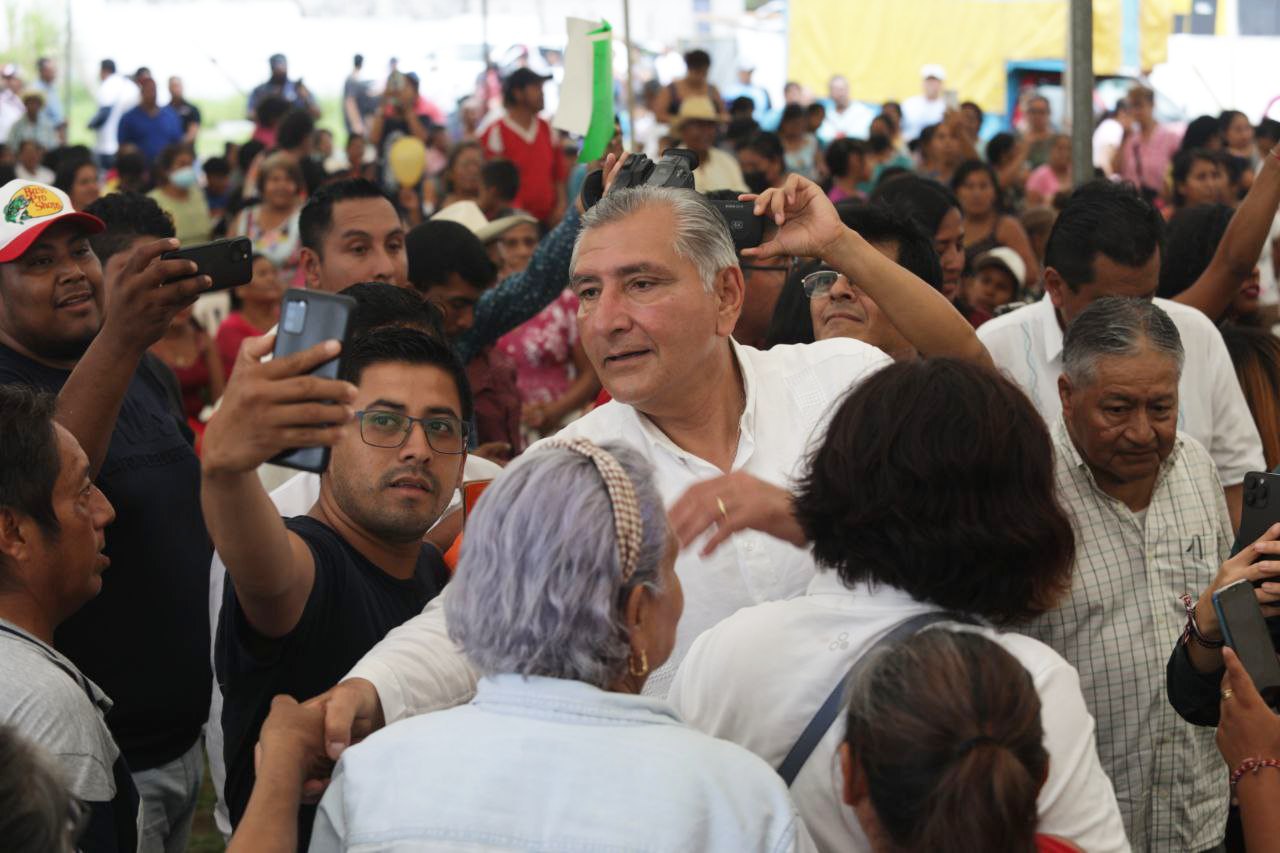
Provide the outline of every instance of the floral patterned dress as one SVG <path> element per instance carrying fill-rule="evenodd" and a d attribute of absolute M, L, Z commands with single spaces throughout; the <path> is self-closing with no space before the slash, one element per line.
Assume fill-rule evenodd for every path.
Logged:
<path fill-rule="evenodd" d="M 500 338 L 496 347 L 514 361 L 517 369 L 517 386 L 523 404 L 551 403 L 565 394 L 576 377 L 572 354 L 578 339 L 576 319 L 579 299 L 571 292 L 567 290 L 545 309 L 528 321 Z"/>

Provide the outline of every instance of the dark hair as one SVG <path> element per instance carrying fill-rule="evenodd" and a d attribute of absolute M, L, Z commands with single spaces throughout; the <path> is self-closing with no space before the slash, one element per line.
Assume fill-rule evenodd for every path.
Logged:
<path fill-rule="evenodd" d="M 1172 161 L 1171 177 L 1173 188 L 1173 201 L 1175 208 L 1180 207 L 1186 203 L 1185 195 L 1178 189 L 1178 184 L 1186 182 L 1196 162 L 1206 162 L 1218 167 L 1225 167 L 1222 159 L 1210 151 L 1200 148 L 1183 148 L 1176 153 Z"/>
<path fill-rule="evenodd" d="M 897 100 L 886 100 L 881 106 L 881 113 L 887 114 L 891 112 L 891 117 L 896 126 L 900 126 L 902 115 L 902 106 Z"/>
<path fill-rule="evenodd" d="M 1242 112 L 1237 110 L 1229 109 L 1221 112 L 1218 120 L 1219 124 L 1219 128 L 1225 144 L 1225 137 L 1230 128 L 1230 125 L 1234 122 L 1236 118 L 1243 118 L 1248 124 L 1248 117 Z"/>
<path fill-rule="evenodd" d="M 452 173 L 461 154 L 466 150 L 475 149 L 483 152 L 483 148 L 477 140 L 463 140 L 457 144 L 450 150 L 443 173 L 443 182 L 446 193 L 453 192 Z"/>
<path fill-rule="evenodd" d="M 684 54 L 684 60 L 687 69 L 694 70 L 702 70 L 709 69 L 711 62 L 711 57 L 705 50 L 699 49 L 694 49 Z"/>
<path fill-rule="evenodd" d="M 95 254 L 104 266 L 112 256 L 126 249 L 129 244 L 141 237 L 161 239 L 177 236 L 172 219 L 153 199 L 144 194 L 133 192 L 117 192 L 100 197 L 86 207 L 85 211 L 101 219 L 106 226 L 104 231 L 89 236 L 90 244 Z"/>
<path fill-rule="evenodd" d="M 806 116 L 816 113 L 821 113 L 825 116 L 826 112 L 826 108 L 824 104 L 820 102 L 813 102 L 804 108 Z"/>
<path fill-rule="evenodd" d="M 167 174 L 172 168 L 173 164 L 180 155 L 185 154 L 191 155 L 194 159 L 194 152 L 192 148 L 184 143 L 174 143 L 163 148 L 157 158 L 156 165 L 158 169 L 162 170 Z"/>
<path fill-rule="evenodd" d="M 323 242 L 332 225 L 333 209 L 338 202 L 363 199 L 382 199 L 393 204 L 378 185 L 364 178 L 347 178 L 323 185 L 309 198 L 302 208 L 299 217 L 299 231 L 301 245 L 320 255 Z"/>
<path fill-rule="evenodd" d="M 865 158 L 869 150 L 869 146 L 861 140 L 846 137 L 834 140 L 827 146 L 824 157 L 828 172 L 834 177 L 843 177 L 849 173 L 849 158 L 855 154 Z"/>
<path fill-rule="evenodd" d="M 879 155 L 891 150 L 894 147 L 892 141 L 888 135 L 877 133 L 871 133 L 867 141 L 867 149 L 872 153 Z"/>
<path fill-rule="evenodd" d="M 54 186 L 66 193 L 70 194 L 77 175 L 81 168 L 89 166 L 97 170 L 96 164 L 90 159 L 86 157 L 63 157 L 59 161 L 55 174 Z"/>
<path fill-rule="evenodd" d="M 765 349 L 780 345 L 813 343 L 815 338 L 809 300 L 804 291 L 801 282 L 804 276 L 823 268 L 821 261 L 814 260 L 793 269 L 789 274 L 786 282 L 780 292 L 765 336 Z"/>
<path fill-rule="evenodd" d="M 943 276 L 939 257 L 934 247 L 932 235 L 925 233 L 916 222 L 908 217 L 885 206 L 865 204 L 853 201 L 843 201 L 834 205 L 842 223 L 859 234 L 870 243 L 894 243 L 897 247 L 897 263 L 937 290 L 941 291 Z"/>
<path fill-rule="evenodd" d="M 122 148 L 117 155 L 115 166 L 118 177 L 122 178 L 141 179 L 147 173 L 147 160 L 141 151 L 135 148 Z"/>
<path fill-rule="evenodd" d="M 985 117 L 985 113 L 979 105 L 973 101 L 964 101 L 960 106 L 960 111 L 971 111 L 977 113 L 980 129 Z"/>
<path fill-rule="evenodd" d="M 419 292 L 425 293 L 432 288 L 446 283 L 450 275 L 456 273 L 468 284 L 480 290 L 486 289 L 495 282 L 497 271 L 482 243 L 468 228 L 456 222 L 441 220 L 429 220 L 416 226 L 407 233 L 405 246 L 408 262 L 408 279 Z"/>
<path fill-rule="evenodd" d="M 951 181 L 951 187 L 956 193 L 968 177 L 975 173 L 985 173 L 991 181 L 994 193 L 994 209 L 998 214 L 1003 212 L 1002 201 L 1002 189 L 996 171 L 989 163 L 978 160 L 967 160 L 957 167 Z"/>
<path fill-rule="evenodd" d="M 276 127 L 280 121 L 290 109 L 290 105 L 284 98 L 271 93 L 260 100 L 255 110 L 255 119 L 260 126 L 270 128 Z"/>
<path fill-rule="evenodd" d="M 744 95 L 734 98 L 729 104 L 729 110 L 731 114 L 745 111 L 750 112 L 754 111 L 755 107 L 755 101 L 750 97 Z"/>
<path fill-rule="evenodd" d="M 52 500 L 55 485 L 61 471 L 61 461 L 58 440 L 53 420 L 56 397 L 25 386 L 0 384 L 0 505 L 32 518 L 46 534 L 55 535 L 60 530 Z"/>
<path fill-rule="evenodd" d="M 380 282 L 365 282 L 352 285 L 342 290 L 341 294 L 356 299 L 356 306 L 351 313 L 348 326 L 348 334 L 353 339 L 362 335 L 373 329 L 384 327 L 414 328 L 444 340 L 440 311 L 435 306 L 410 289 Z"/>
<path fill-rule="evenodd" d="M 801 104 L 787 104 L 782 111 L 778 123 L 778 129 L 781 130 L 783 124 L 789 121 L 800 120 L 806 120 L 807 114 L 807 108 Z"/>
<path fill-rule="evenodd" d="M 305 108 L 292 108 L 281 118 L 277 128 L 276 140 L 278 148 L 286 150 L 293 150 L 304 144 L 312 135 L 315 130 L 315 120 Z"/>
<path fill-rule="evenodd" d="M 761 131 L 753 134 L 737 146 L 738 151 L 749 150 L 770 161 L 777 161 L 784 171 L 786 170 L 785 161 L 785 152 L 781 140 L 776 133 Z"/>
<path fill-rule="evenodd" d="M 240 146 L 237 153 L 237 166 L 242 173 L 247 173 L 253 162 L 261 152 L 265 150 L 265 143 L 255 139 L 250 139 Z"/>
<path fill-rule="evenodd" d="M 356 53 L 353 58 L 353 63 L 354 67 L 358 69 L 363 66 L 364 58 L 362 54 Z"/>
<path fill-rule="evenodd" d="M 988 142 L 985 150 L 987 162 L 998 167 L 1008 154 L 1014 150 L 1017 140 L 1013 134 L 1006 132 L 1001 132 L 994 135 Z"/>
<path fill-rule="evenodd" d="M 72 813 L 72 796 L 61 780 L 61 773 L 52 758 L 33 741 L 27 740 L 14 726 L 0 725 L 0 837 L 6 840 L 6 849 L 12 853 L 39 853 L 68 849 L 69 824 Z"/>
<path fill-rule="evenodd" d="M 460 400 L 462 422 L 470 422 L 472 415 L 471 391 L 465 370 L 451 347 L 439 337 L 419 329 L 394 326 L 384 326 L 367 330 L 363 335 L 352 337 L 341 359 L 340 378 L 357 385 L 365 369 L 375 364 L 398 362 L 439 367 L 452 377 Z"/>
<path fill-rule="evenodd" d="M 507 201 L 513 200 L 519 194 L 520 174 L 518 169 L 512 161 L 504 158 L 498 158 L 484 162 L 481 171 L 481 179 L 482 185 L 494 188 L 501 199 Z"/>
<path fill-rule="evenodd" d="M 1190 122 L 1187 126 L 1179 146 L 1179 151 L 1206 148 L 1212 141 L 1220 139 L 1221 133 L 1218 119 L 1208 115 L 1201 115 Z"/>
<path fill-rule="evenodd" d="M 112 74 L 116 73 L 117 67 L 113 60 L 109 59 L 103 59 L 100 64 L 100 69 Z"/>
<path fill-rule="evenodd" d="M 911 174 L 903 174 L 886 181 L 882 178 L 872 195 L 872 202 L 884 205 L 909 216 L 920 225 L 931 238 L 937 233 L 943 219 L 951 209 L 960 210 L 958 199 L 950 189 L 937 181 Z"/>
<path fill-rule="evenodd" d="M 845 741 L 865 776 L 869 797 L 879 823 L 895 849 L 947 853 L 971 850 L 1034 851 L 1038 818 L 1036 801 L 1049 765 L 1041 717 L 1041 701 L 1029 671 L 998 643 L 976 632 L 940 628 L 921 632 L 870 660 L 852 686 Z"/>
<path fill-rule="evenodd" d="M 203 165 L 203 170 L 206 176 L 226 176 L 230 174 L 231 170 L 229 162 L 225 157 L 215 156 L 206 160 Z"/>
<path fill-rule="evenodd" d="M 1132 185 L 1111 183 L 1105 180 L 1095 180 L 1081 186 L 1070 195 L 1054 223 L 1045 250 L 1045 268 L 1054 268 L 1072 291 L 1095 280 L 1095 259 L 1100 254 L 1122 266 L 1134 268 L 1143 266 L 1160 250 L 1165 222 L 1157 210 L 1142 197 Z"/>
<path fill-rule="evenodd" d="M 1191 286 L 1209 266 L 1234 212 L 1232 208 L 1218 203 L 1183 208 L 1174 215 L 1166 226 L 1165 239 L 1165 253 L 1162 258 L 1157 295 L 1170 300 Z"/>
<path fill-rule="evenodd" d="M 1280 142 L 1280 121 L 1269 118 L 1263 118 L 1255 128 L 1255 139 L 1260 138 L 1272 140 L 1273 142 Z"/>
<path fill-rule="evenodd" d="M 1020 389 L 996 371 L 947 357 L 894 363 L 859 383 L 843 400 L 830 423 L 824 443 L 812 455 L 794 502 L 795 514 L 811 543 L 817 563 L 835 570 L 846 587 L 863 582 L 893 586 L 919 600 L 1004 623 L 1024 622 L 1050 609 L 1070 585 L 1075 542 L 1072 527 L 1056 496 L 1052 442 L 1042 417 Z M 957 445 L 954 435 L 968 437 Z"/>
<path fill-rule="evenodd" d="M 1223 339 L 1235 369 L 1236 375 L 1261 437 L 1266 467 L 1269 471 L 1280 464 L 1280 340 L 1267 329 L 1247 326 L 1237 323 L 1224 323 L 1221 328 Z"/>

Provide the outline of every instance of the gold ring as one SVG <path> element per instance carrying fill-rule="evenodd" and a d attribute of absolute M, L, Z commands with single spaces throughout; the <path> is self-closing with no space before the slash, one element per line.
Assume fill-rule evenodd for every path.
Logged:
<path fill-rule="evenodd" d="M 1233 689 L 1228 688 L 1221 691 L 1221 697 L 1224 701 L 1231 698 L 1234 693 Z"/>
<path fill-rule="evenodd" d="M 719 511 L 724 520 L 727 522 L 728 518 L 728 513 L 725 505 L 723 501 L 720 497 L 716 497 L 716 503 Z"/>

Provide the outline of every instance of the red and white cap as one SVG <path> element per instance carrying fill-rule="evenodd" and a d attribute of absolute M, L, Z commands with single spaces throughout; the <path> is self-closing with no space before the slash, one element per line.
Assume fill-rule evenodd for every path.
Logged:
<path fill-rule="evenodd" d="M 54 187 L 26 180 L 12 180 L 0 188 L 0 263 L 8 263 L 19 259 L 45 229 L 56 222 L 69 220 L 80 224 L 87 233 L 100 233 L 106 228 L 104 222 L 91 214 L 75 211 L 67 195 Z"/>

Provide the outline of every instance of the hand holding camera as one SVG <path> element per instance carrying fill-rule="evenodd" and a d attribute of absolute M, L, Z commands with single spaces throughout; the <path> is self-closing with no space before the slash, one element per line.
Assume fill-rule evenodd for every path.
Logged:
<path fill-rule="evenodd" d="M 163 337 L 174 316 L 191 305 L 200 294 L 209 289 L 213 281 L 207 276 L 198 274 L 198 264 L 188 259 L 165 259 L 162 255 L 178 248 L 178 240 L 166 239 L 142 245 L 133 251 L 117 277 L 105 283 L 107 298 L 102 334 L 121 342 L 129 351 L 140 354 Z"/>
<path fill-rule="evenodd" d="M 748 248 L 743 251 L 744 256 L 763 259 L 785 256 L 832 259 L 838 243 L 850 233 L 841 221 L 833 204 L 817 184 L 796 174 L 791 174 L 782 188 L 770 188 L 757 197 L 748 195 L 743 199 L 754 199 L 754 214 L 769 216 L 778 226 L 778 231 L 773 240 L 754 248 Z"/>

